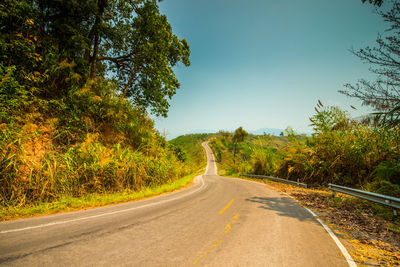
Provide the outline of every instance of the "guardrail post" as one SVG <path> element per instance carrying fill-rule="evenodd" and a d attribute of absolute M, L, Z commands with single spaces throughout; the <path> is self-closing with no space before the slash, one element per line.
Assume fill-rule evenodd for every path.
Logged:
<path fill-rule="evenodd" d="M 397 210 L 395 209 L 393 209 L 393 213 L 394 217 L 397 217 L 398 215 Z"/>
<path fill-rule="evenodd" d="M 332 193 L 331 197 L 334 198 L 335 196 L 335 190 L 332 189 L 334 188 L 332 188 L 330 183 L 329 182 L 328 187 L 332 192 Z"/>

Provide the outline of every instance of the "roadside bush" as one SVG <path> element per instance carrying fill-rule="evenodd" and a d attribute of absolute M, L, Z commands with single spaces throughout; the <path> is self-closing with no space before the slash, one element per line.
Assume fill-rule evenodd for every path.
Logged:
<path fill-rule="evenodd" d="M 291 141 L 285 149 L 286 156 L 277 170 L 277 174 L 284 177 L 297 177 L 308 183 L 316 185 L 325 185 L 329 182 L 349 186 L 363 187 L 371 182 L 371 189 L 389 192 L 394 192 L 388 184 L 399 184 L 400 135 L 398 129 L 389 129 L 374 127 L 353 121 L 347 118 L 345 113 L 335 108 L 336 112 L 328 112 L 312 117 L 312 121 L 326 121 L 332 124 L 314 123 L 317 132 L 303 142 Z M 332 119 L 327 119 L 322 116 L 336 116 L 340 116 Z"/>

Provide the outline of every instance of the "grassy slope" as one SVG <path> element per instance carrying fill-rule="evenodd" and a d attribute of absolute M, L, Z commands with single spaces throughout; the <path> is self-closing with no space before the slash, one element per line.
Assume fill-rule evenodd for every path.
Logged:
<path fill-rule="evenodd" d="M 288 138 L 286 137 L 266 135 L 250 135 L 243 143 L 239 143 L 237 147 L 236 164 L 233 163 L 233 146 L 230 140 L 230 137 L 225 137 L 221 135 L 217 135 L 217 138 L 211 141 L 210 145 L 216 155 L 219 168 L 219 173 L 223 175 L 236 175 L 246 173 L 267 174 L 272 176 L 273 172 L 272 168 L 276 167 L 276 163 L 270 166 L 271 169 L 259 168 L 268 164 L 268 162 L 278 162 L 283 156 L 282 151 L 288 142 Z"/>
<path fill-rule="evenodd" d="M 196 134 L 192 135 L 181 136 L 171 141 L 170 143 L 180 147 L 186 154 L 185 166 L 189 166 L 193 173 L 182 178 L 170 180 L 163 184 L 151 186 L 145 186 L 139 190 L 124 190 L 117 192 L 91 193 L 77 197 L 69 195 L 65 195 L 55 200 L 51 201 L 38 202 L 30 205 L 26 205 L 19 207 L 14 206 L 0 207 L 0 220 L 7 220 L 42 215 L 54 214 L 54 213 L 70 211 L 97 207 L 115 204 L 132 201 L 154 196 L 184 188 L 191 184 L 194 177 L 202 173 L 206 164 L 205 155 L 201 143 L 206 140 L 209 135 L 205 134 Z"/>
<path fill-rule="evenodd" d="M 37 98 L 23 108 L 6 110 L 0 119 L 0 197 L 0 220 L 26 214 L 49 213 L 66 209 L 99 205 L 135 199 L 146 191 L 145 195 L 157 194 L 159 189 L 168 190 L 168 184 L 172 185 L 171 190 L 179 188 L 182 178 L 199 170 L 200 160 L 193 164 L 184 163 L 169 146 L 167 141 L 154 129 L 153 122 L 147 115 L 129 102 L 117 97 L 114 88 L 102 82 L 86 84 L 82 89 L 73 92 L 69 98 L 58 100 L 44 101 Z M 111 196 L 111 200 L 99 200 L 102 196 L 106 199 Z M 64 105 L 63 100 L 69 104 Z"/>
<path fill-rule="evenodd" d="M 193 170 L 198 170 L 191 174 L 180 179 L 171 181 L 162 185 L 150 187 L 145 187 L 138 191 L 127 191 L 101 194 L 97 193 L 88 194 L 80 197 L 65 196 L 53 202 L 44 202 L 34 205 L 20 208 L 16 207 L 0 208 L 0 220 L 7 220 L 42 215 L 54 214 L 54 213 L 78 210 L 103 206 L 138 200 L 159 195 L 164 193 L 171 192 L 184 188 L 190 185 L 194 177 L 202 173 L 206 164 L 205 155 L 201 144 L 211 135 L 207 134 L 192 134 L 178 137 L 169 142 L 175 145 L 181 147 L 187 156 L 186 164 L 191 165 Z"/>
<path fill-rule="evenodd" d="M 184 135 L 177 137 L 169 142 L 175 146 L 179 147 L 184 153 L 186 157 L 186 163 L 196 167 L 206 167 L 206 160 L 204 150 L 201 143 L 209 139 L 214 134 L 187 134 L 189 135 Z"/>

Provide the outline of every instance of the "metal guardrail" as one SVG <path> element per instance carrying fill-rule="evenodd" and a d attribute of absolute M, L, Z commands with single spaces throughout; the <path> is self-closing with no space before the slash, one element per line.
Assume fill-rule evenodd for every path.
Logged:
<path fill-rule="evenodd" d="M 240 175 L 240 176 L 252 178 L 262 179 L 266 179 L 278 182 L 280 182 L 297 186 L 305 188 L 307 188 L 307 184 L 294 181 L 289 180 L 280 178 L 267 176 L 259 175 L 250 175 L 244 174 L 246 175 Z"/>
<path fill-rule="evenodd" d="M 335 196 L 335 191 L 353 196 L 360 198 L 378 203 L 392 207 L 394 216 L 397 216 L 397 210 L 400 210 L 400 198 L 397 198 L 380 194 L 364 191 L 347 187 L 337 185 L 333 184 L 329 184 L 329 189 L 332 190 L 332 195 Z"/>

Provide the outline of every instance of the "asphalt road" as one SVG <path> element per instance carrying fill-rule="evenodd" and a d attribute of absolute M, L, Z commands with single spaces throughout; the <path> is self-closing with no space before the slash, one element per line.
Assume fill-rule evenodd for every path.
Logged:
<path fill-rule="evenodd" d="M 225 178 L 216 175 L 216 169 L 211 150 L 204 144 L 208 158 L 208 167 L 205 174 L 196 178 L 193 186 L 177 192 L 145 200 L 76 212 L 6 222 L 0 223 L 0 265 L 5 266 L 157 266 L 188 266 L 192 265 L 207 266 L 349 266 L 338 247 L 326 231 L 311 214 L 288 196 L 269 189 L 266 185 L 239 179 Z"/>

